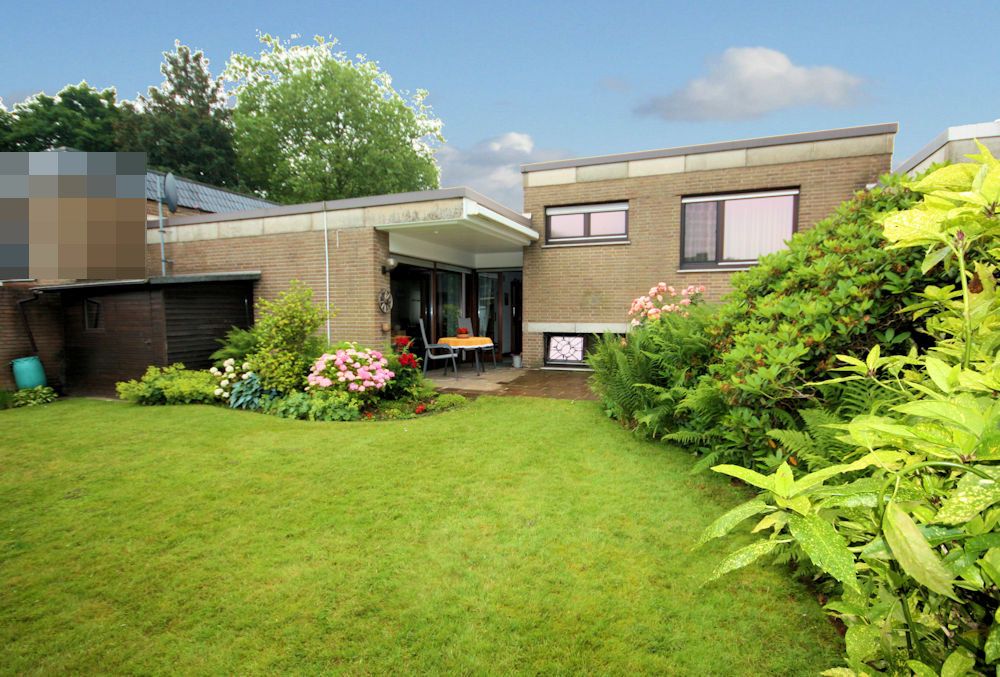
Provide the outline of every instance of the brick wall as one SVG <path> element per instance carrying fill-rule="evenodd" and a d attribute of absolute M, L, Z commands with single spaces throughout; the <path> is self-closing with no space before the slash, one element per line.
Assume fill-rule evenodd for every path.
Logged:
<path fill-rule="evenodd" d="M 167 272 L 174 274 L 243 271 L 261 271 L 261 278 L 255 286 L 255 296 L 273 299 L 296 278 L 313 289 L 315 303 L 325 306 L 324 239 L 322 230 L 307 231 L 255 236 L 247 236 L 168 243 L 165 256 L 171 261 Z M 389 276 L 381 274 L 381 266 L 388 254 L 388 234 L 371 228 L 330 229 L 329 238 L 331 303 L 336 314 L 331 323 L 333 341 L 346 340 L 357 341 L 368 346 L 383 346 L 390 335 L 381 326 L 390 320 L 378 310 L 376 301 L 378 290 L 389 287 Z M 152 276 L 160 275 L 159 243 L 147 245 L 147 273 Z M 191 227 L 182 225 L 172 229 Z"/>
<path fill-rule="evenodd" d="M 541 240 L 524 249 L 524 322 L 529 323 L 557 323 L 571 322 L 624 323 L 630 301 L 660 281 L 679 287 L 703 283 L 708 289 L 706 297 L 715 301 L 729 291 L 729 272 L 680 272 L 680 236 L 681 198 L 686 195 L 799 187 L 799 229 L 808 228 L 831 213 L 838 204 L 890 169 L 890 153 L 770 165 L 689 172 L 524 188 L 524 211 L 531 213 L 533 228 L 544 234 L 546 206 L 618 201 L 629 201 L 629 244 L 546 248 Z M 529 366 L 540 366 L 543 357 L 542 334 L 524 332 L 524 361 Z"/>
<path fill-rule="evenodd" d="M 49 384 L 59 389 L 62 384 L 62 359 L 64 346 L 61 305 L 58 294 L 46 294 L 24 305 L 28 319 Z M 34 296 L 29 288 L 37 283 L 7 283 L 0 288 L 0 389 L 14 389 L 13 375 L 10 363 L 13 359 L 33 355 L 32 350 L 17 301 Z"/>

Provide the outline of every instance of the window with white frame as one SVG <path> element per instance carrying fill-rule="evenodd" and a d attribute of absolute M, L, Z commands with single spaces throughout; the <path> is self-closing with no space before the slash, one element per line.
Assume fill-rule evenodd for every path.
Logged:
<path fill-rule="evenodd" d="M 546 208 L 546 244 L 589 244 L 622 242 L 628 239 L 628 202 L 623 202 L 555 207 Z"/>
<path fill-rule="evenodd" d="M 787 189 L 762 192 L 686 197 L 682 199 L 682 223 L 681 268 L 746 267 L 755 263 L 760 256 L 780 250 L 796 230 L 799 189 Z"/>

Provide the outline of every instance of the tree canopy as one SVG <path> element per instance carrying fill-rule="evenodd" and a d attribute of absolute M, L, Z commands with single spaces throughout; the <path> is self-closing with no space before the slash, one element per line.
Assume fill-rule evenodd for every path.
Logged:
<path fill-rule="evenodd" d="M 165 80 L 159 87 L 149 87 L 148 97 L 140 96 L 136 103 L 125 105 L 134 113 L 137 124 L 130 126 L 128 145 L 147 152 L 150 166 L 216 185 L 235 187 L 238 183 L 229 109 L 226 105 L 226 95 L 221 78 L 214 78 L 209 68 L 209 61 L 201 51 L 192 52 L 188 46 L 175 42 L 175 51 L 163 53 L 164 61 L 160 68 Z"/>
<path fill-rule="evenodd" d="M 13 110 L 0 117 L 0 151 L 39 151 L 60 147 L 67 147 L 83 151 L 112 151 L 120 149 L 117 134 L 123 115 L 122 109 L 117 105 L 115 89 L 111 88 L 99 91 L 84 81 L 74 85 L 67 85 L 54 97 L 41 93 L 14 105 Z"/>
<path fill-rule="evenodd" d="M 419 90 L 409 97 L 393 88 L 390 75 L 364 56 L 352 58 L 335 50 L 336 43 L 317 37 L 314 44 L 290 46 L 269 35 L 262 35 L 260 56 L 233 54 L 225 77 L 235 85 L 236 105 L 233 116 L 238 171 L 245 184 L 270 199 L 283 202 L 300 202 L 437 188 L 440 174 L 434 158 L 434 146 L 441 141 L 441 124 L 426 103 L 427 91 Z"/>

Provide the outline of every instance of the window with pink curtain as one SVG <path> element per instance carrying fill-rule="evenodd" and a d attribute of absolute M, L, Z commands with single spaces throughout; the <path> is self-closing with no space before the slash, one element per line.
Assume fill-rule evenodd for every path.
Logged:
<path fill-rule="evenodd" d="M 761 256 L 781 249 L 794 232 L 796 218 L 798 189 L 785 189 L 766 192 L 683 198 L 682 202 L 683 214 L 683 241 L 681 245 L 681 265 L 688 268 L 711 267 L 724 267 L 728 264 L 751 264 Z"/>

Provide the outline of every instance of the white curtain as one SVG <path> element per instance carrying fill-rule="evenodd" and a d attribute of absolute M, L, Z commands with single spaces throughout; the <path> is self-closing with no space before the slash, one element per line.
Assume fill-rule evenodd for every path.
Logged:
<path fill-rule="evenodd" d="M 749 261 L 781 249 L 792 234 L 794 220 L 795 196 L 778 196 L 729 200 L 725 202 L 723 246 L 723 258 L 727 261 Z"/>

